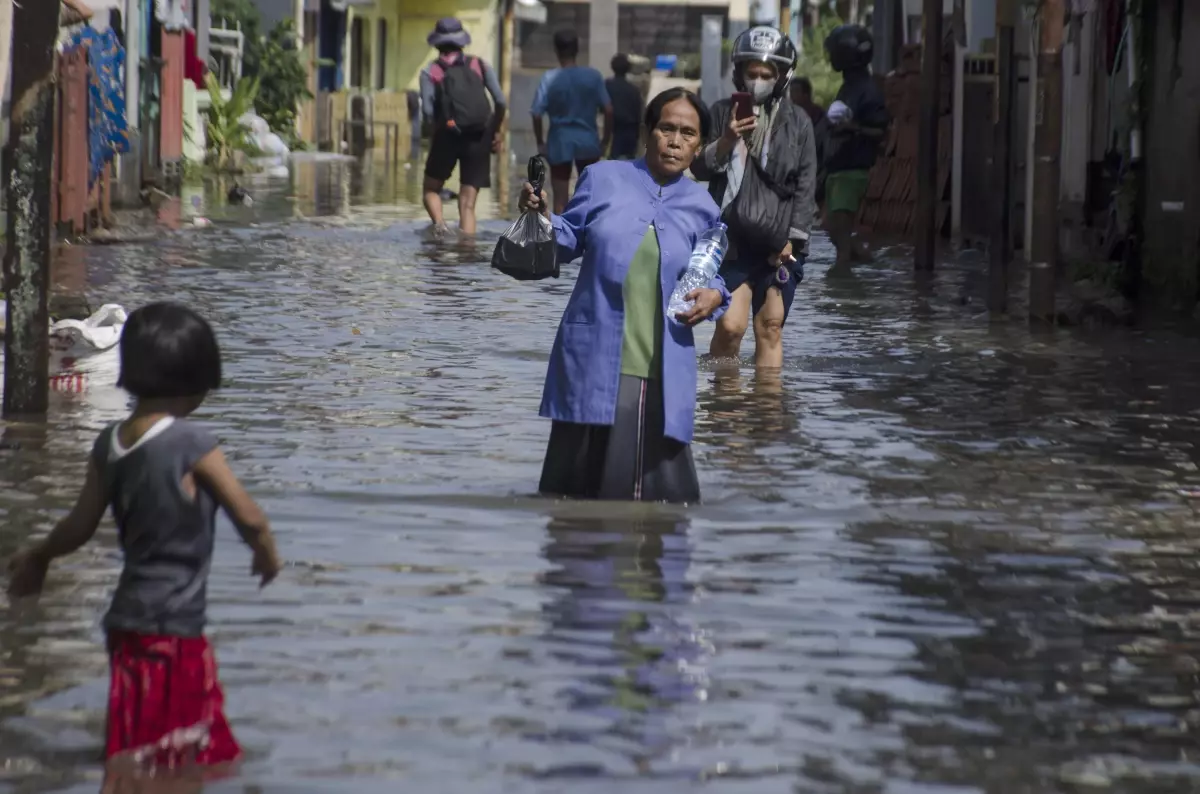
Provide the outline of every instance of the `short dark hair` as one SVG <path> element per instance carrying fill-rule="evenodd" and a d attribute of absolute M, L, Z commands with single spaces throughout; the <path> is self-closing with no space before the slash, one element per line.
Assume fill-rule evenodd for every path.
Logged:
<path fill-rule="evenodd" d="M 579 37 L 575 31 L 570 29 L 557 31 L 554 35 L 554 45 L 556 53 L 561 57 L 574 57 L 578 55 L 580 47 Z"/>
<path fill-rule="evenodd" d="M 120 371 L 117 385 L 139 399 L 162 399 L 200 396 L 209 391 L 220 388 L 222 378 L 220 350 L 214 333 L 208 322 L 188 307 L 173 302 L 156 302 L 144 306 L 131 313 L 125 323 L 119 345 Z"/>
<path fill-rule="evenodd" d="M 619 53 L 614 55 L 611 61 L 611 69 L 614 75 L 621 76 L 627 75 L 631 69 L 630 61 L 627 55 L 623 53 Z"/>
<path fill-rule="evenodd" d="M 697 112 L 699 118 L 701 139 L 707 141 L 709 137 L 711 126 L 711 120 L 708 108 L 702 100 L 693 92 L 681 87 L 673 87 L 663 91 L 653 98 L 648 104 L 645 112 L 644 123 L 648 131 L 653 131 L 657 126 L 661 118 L 665 106 L 679 99 L 686 99 Z"/>
<path fill-rule="evenodd" d="M 811 81 L 807 77 L 801 76 L 793 78 L 790 83 L 789 88 L 800 88 L 802 89 L 811 96 L 813 92 Z"/>

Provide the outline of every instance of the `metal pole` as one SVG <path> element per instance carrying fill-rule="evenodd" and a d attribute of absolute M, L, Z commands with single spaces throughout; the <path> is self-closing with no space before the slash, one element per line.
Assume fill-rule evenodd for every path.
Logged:
<path fill-rule="evenodd" d="M 918 197 L 916 224 L 915 270 L 930 272 L 934 269 L 936 246 L 938 209 L 941 198 L 939 194 L 938 133 L 939 129 L 942 26 L 942 0 L 923 0 L 922 65 L 920 91 L 918 156 L 917 169 Z"/>
<path fill-rule="evenodd" d="M 1062 53 L 1064 26 L 1064 0 L 1043 0 L 1040 13 L 1040 43 L 1038 77 L 1036 88 L 1038 101 L 1035 133 L 1034 188 L 1034 204 L 1030 278 L 1030 321 L 1036 323 L 1053 323 L 1055 312 L 1056 271 L 1058 264 L 1058 228 L 1060 177 L 1059 167 L 1062 141 Z"/>
<path fill-rule="evenodd" d="M 720 99 L 724 88 L 722 50 L 724 19 L 717 15 L 704 15 L 701 21 L 701 80 L 700 91 L 703 101 L 710 106 Z"/>
<path fill-rule="evenodd" d="M 47 410 L 49 386 L 49 322 L 48 309 L 53 148 L 56 90 L 54 68 L 59 16 L 59 2 L 20 2 L 14 7 L 11 85 L 12 114 L 8 144 L 5 148 L 4 173 L 8 215 L 8 235 L 3 270 L 6 291 L 7 331 L 5 343 L 3 415 L 40 414 Z"/>
<path fill-rule="evenodd" d="M 1012 169 L 1013 105 L 1016 77 L 1015 70 L 1014 45 L 1016 13 L 1014 0 L 996 0 L 997 33 L 996 72 L 991 183 L 992 181 L 993 214 L 990 243 L 988 306 L 990 311 L 1000 313 L 1007 312 L 1008 280 L 1012 231 Z"/>

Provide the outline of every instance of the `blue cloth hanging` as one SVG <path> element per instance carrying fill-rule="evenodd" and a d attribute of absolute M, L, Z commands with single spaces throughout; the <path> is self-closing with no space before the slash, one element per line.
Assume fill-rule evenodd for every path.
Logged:
<path fill-rule="evenodd" d="M 87 49 L 89 65 L 89 187 L 95 183 L 104 169 L 117 155 L 130 151 L 126 113 L 124 71 L 126 54 L 112 29 L 101 32 L 85 25 L 72 35 L 67 47 L 68 51 L 81 47 Z"/>

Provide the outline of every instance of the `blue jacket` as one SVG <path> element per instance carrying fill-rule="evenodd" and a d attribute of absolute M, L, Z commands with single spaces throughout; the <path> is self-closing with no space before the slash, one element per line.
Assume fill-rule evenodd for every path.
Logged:
<path fill-rule="evenodd" d="M 552 217 L 560 261 L 568 262 L 583 256 L 577 282 L 562 319 L 552 351 L 541 405 L 540 416 L 571 423 L 610 425 L 614 423 L 618 391 L 624 327 L 623 285 L 631 261 L 649 226 L 654 223 L 660 247 L 660 275 L 664 325 L 662 371 L 666 436 L 687 444 L 692 441 L 697 385 L 697 364 L 693 331 L 667 316 L 666 304 L 687 265 L 698 235 L 719 222 L 719 209 L 703 186 L 684 177 L 660 187 L 651 176 L 644 161 L 602 161 L 585 169 L 564 215 Z M 729 306 L 729 293 L 719 274 L 708 286 L 721 291 L 724 300 L 714 319 Z"/>

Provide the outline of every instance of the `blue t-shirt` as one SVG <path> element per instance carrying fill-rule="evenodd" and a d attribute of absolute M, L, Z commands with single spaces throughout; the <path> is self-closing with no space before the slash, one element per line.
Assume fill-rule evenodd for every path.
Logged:
<path fill-rule="evenodd" d="M 579 160 L 598 159 L 601 155 L 597 118 L 604 108 L 611 104 L 603 76 L 594 67 L 573 66 L 551 70 L 542 77 L 530 112 L 537 117 L 545 115 L 551 119 L 547 141 L 549 161 L 553 166 Z"/>

